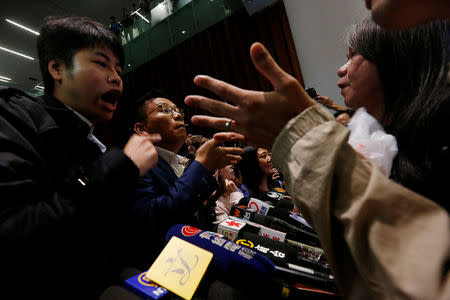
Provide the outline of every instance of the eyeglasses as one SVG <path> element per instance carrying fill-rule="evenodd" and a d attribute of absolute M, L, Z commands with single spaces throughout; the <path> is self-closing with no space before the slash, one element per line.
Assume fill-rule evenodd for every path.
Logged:
<path fill-rule="evenodd" d="M 161 112 L 167 114 L 171 114 L 173 117 L 175 113 L 176 113 L 180 114 L 184 119 L 184 111 L 181 109 L 176 107 L 174 108 L 169 106 L 165 104 L 158 104 L 153 110 L 148 113 L 149 115 L 155 111 L 155 110 L 160 109 Z"/>

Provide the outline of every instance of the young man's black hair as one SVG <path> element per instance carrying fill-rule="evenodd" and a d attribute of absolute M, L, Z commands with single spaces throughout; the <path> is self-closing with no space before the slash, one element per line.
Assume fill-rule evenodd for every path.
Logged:
<path fill-rule="evenodd" d="M 124 63 L 124 51 L 118 38 L 101 24 L 88 18 L 82 17 L 48 17 L 45 21 L 40 30 L 40 34 L 37 40 L 37 46 L 40 68 L 44 83 L 45 93 L 49 95 L 53 93 L 54 83 L 53 79 L 48 70 L 48 64 L 50 60 L 59 59 L 68 69 L 72 69 L 73 56 L 79 50 L 85 48 L 92 48 L 98 46 L 109 48 L 120 62 L 122 68 Z"/>

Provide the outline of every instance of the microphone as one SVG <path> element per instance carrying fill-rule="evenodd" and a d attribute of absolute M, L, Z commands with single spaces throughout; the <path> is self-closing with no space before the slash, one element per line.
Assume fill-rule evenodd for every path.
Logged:
<path fill-rule="evenodd" d="M 234 241 L 242 232 L 246 230 L 251 231 L 257 233 L 259 230 L 259 228 L 250 224 L 249 224 L 242 219 L 234 220 L 236 219 L 227 218 L 227 219 L 223 221 L 218 225 L 217 229 L 217 233 L 221 234 L 225 238 L 231 241 Z"/>
<path fill-rule="evenodd" d="M 259 199 L 253 198 L 251 198 L 248 203 L 248 208 L 251 209 L 256 209 L 257 213 L 257 214 L 266 215 L 269 209 L 275 207 Z"/>
<path fill-rule="evenodd" d="M 305 258 L 301 256 L 297 253 L 297 249 L 293 246 L 287 243 L 280 242 L 256 235 L 252 233 L 247 233 L 243 233 L 242 238 L 237 238 L 236 243 L 245 245 L 249 244 L 250 246 L 264 255 L 273 261 L 275 264 L 285 266 L 290 263 L 302 266 L 324 273 L 330 273 L 331 271 L 327 265 L 323 263 Z M 249 240 L 252 243 L 248 243 Z"/>
<path fill-rule="evenodd" d="M 230 211 L 230 216 L 234 216 L 235 217 L 252 221 L 256 212 L 257 211 L 253 209 L 249 209 L 245 206 L 237 205 L 233 205 Z"/>
<path fill-rule="evenodd" d="M 334 277 L 331 275 L 314 269 L 299 265 L 299 262 L 295 248 L 291 245 L 275 241 L 250 233 L 245 232 L 241 239 L 236 240 L 236 243 L 243 244 L 258 251 L 273 261 L 276 266 L 277 274 L 281 274 L 282 277 L 285 277 L 293 283 L 293 280 L 328 289 L 334 290 L 335 286 Z"/>
<path fill-rule="evenodd" d="M 299 228 L 310 232 L 315 234 L 315 231 L 313 229 L 305 219 L 297 214 L 294 213 L 287 209 L 283 208 L 270 208 L 267 215 L 275 217 L 289 223 L 291 225 L 299 227 Z"/>
<path fill-rule="evenodd" d="M 324 250 L 320 248 L 312 246 L 302 243 L 288 239 L 284 240 L 289 244 L 294 246 L 299 250 L 301 251 L 301 254 L 311 259 L 316 261 L 320 260 L 324 253 Z"/>
<path fill-rule="evenodd" d="M 299 270 L 278 266 L 276 266 L 276 271 L 277 277 L 281 278 L 288 282 L 292 284 L 296 282 L 299 282 L 324 289 L 333 292 L 337 291 L 336 285 L 334 279 L 328 278 L 330 279 L 324 278 L 321 276 L 314 275 L 308 272 L 304 272 Z M 328 275 L 331 276 L 333 275 Z"/>
<path fill-rule="evenodd" d="M 238 236 L 240 236 L 243 232 L 247 231 L 257 233 L 262 236 L 278 241 L 284 242 L 285 241 L 286 233 L 265 226 L 245 219 L 242 219 L 231 216 L 229 216 L 229 220 L 230 219 L 246 223 L 247 225 L 244 230 L 240 231 L 239 230 Z"/>
<path fill-rule="evenodd" d="M 289 210 L 289 211 L 293 209 L 294 208 L 294 204 L 292 200 L 289 198 L 283 196 L 278 202 L 275 207 L 278 208 L 283 208 Z"/>
<path fill-rule="evenodd" d="M 290 262 L 294 262 L 297 254 L 295 247 L 285 243 L 272 240 L 271 239 L 247 232 L 244 232 L 240 238 L 235 241 L 238 244 L 244 245 L 248 247 L 256 250 L 268 258 L 277 265 L 285 266 Z"/>
<path fill-rule="evenodd" d="M 301 229 L 282 220 L 271 216 L 255 215 L 254 220 L 255 222 L 263 225 L 268 226 L 274 229 L 280 230 L 285 232 L 290 236 L 312 245 L 315 246 L 320 246 L 320 242 L 319 237 L 315 234 L 305 230 Z"/>
<path fill-rule="evenodd" d="M 221 280 L 228 283 L 245 288 L 252 288 L 256 289 L 265 284 L 270 285 L 272 277 L 275 271 L 275 267 L 272 261 L 253 250 L 236 244 L 232 242 L 214 235 L 214 233 L 206 232 L 196 228 L 180 224 L 170 227 L 166 236 L 167 241 L 173 236 L 177 237 L 213 253 L 213 257 L 209 266 L 208 274 L 213 274 Z"/>
<path fill-rule="evenodd" d="M 284 195 L 281 194 L 272 190 L 262 195 L 261 200 L 265 202 L 268 202 L 274 205 L 275 206 L 277 206 L 278 202 L 282 199 L 283 199 Z"/>

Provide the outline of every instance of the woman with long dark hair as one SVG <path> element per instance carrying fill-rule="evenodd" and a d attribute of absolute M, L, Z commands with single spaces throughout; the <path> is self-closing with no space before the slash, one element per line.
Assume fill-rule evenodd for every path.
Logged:
<path fill-rule="evenodd" d="M 409 188 L 436 201 L 448 210 L 448 201 L 444 197 L 446 185 L 449 181 L 448 170 L 444 169 L 449 159 L 449 138 L 448 127 L 450 88 L 447 75 L 449 70 L 449 42 L 450 26 L 448 21 L 440 21 L 402 31 L 386 31 L 370 20 L 366 20 L 351 29 L 347 36 L 347 43 L 349 47 L 348 62 L 338 70 L 339 81 L 338 85 L 348 107 L 355 109 L 363 107 L 382 124 L 386 131 L 396 137 L 399 151 L 393 163 L 391 178 Z"/>
<path fill-rule="evenodd" d="M 260 199 L 264 199 L 266 194 L 274 188 L 283 188 L 280 173 L 272 166 L 271 159 L 271 153 L 266 149 L 249 146 L 244 148 L 244 152 L 241 155 L 242 159 L 237 165 L 242 174 L 242 181 L 248 189 L 252 197 Z"/>

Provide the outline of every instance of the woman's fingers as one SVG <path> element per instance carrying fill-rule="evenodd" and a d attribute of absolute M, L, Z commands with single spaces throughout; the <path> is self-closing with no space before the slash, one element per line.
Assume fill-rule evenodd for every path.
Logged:
<path fill-rule="evenodd" d="M 230 119 L 225 118 L 215 117 L 200 115 L 196 115 L 191 118 L 191 121 L 194 125 L 201 126 L 211 127 L 221 131 L 226 130 L 227 130 L 226 125 L 226 124 Z M 231 130 L 231 123 L 228 129 L 229 130 Z M 234 126 L 232 130 L 235 130 Z"/>
<path fill-rule="evenodd" d="M 186 105 L 196 107 L 218 116 L 232 118 L 233 115 L 236 115 L 238 108 L 235 106 L 220 101 L 205 97 L 196 95 L 190 95 L 185 98 Z"/>
<path fill-rule="evenodd" d="M 194 83 L 199 86 L 203 88 L 207 89 L 214 93 L 220 97 L 227 100 L 239 105 L 244 101 L 247 91 L 225 82 L 206 75 L 197 75 L 194 79 Z"/>
<path fill-rule="evenodd" d="M 250 49 L 250 55 L 254 65 L 259 72 L 267 79 L 269 80 L 274 88 L 277 89 L 283 86 L 284 82 L 291 77 L 287 73 L 280 68 L 268 51 L 261 43 L 257 42 L 252 45 Z"/>

